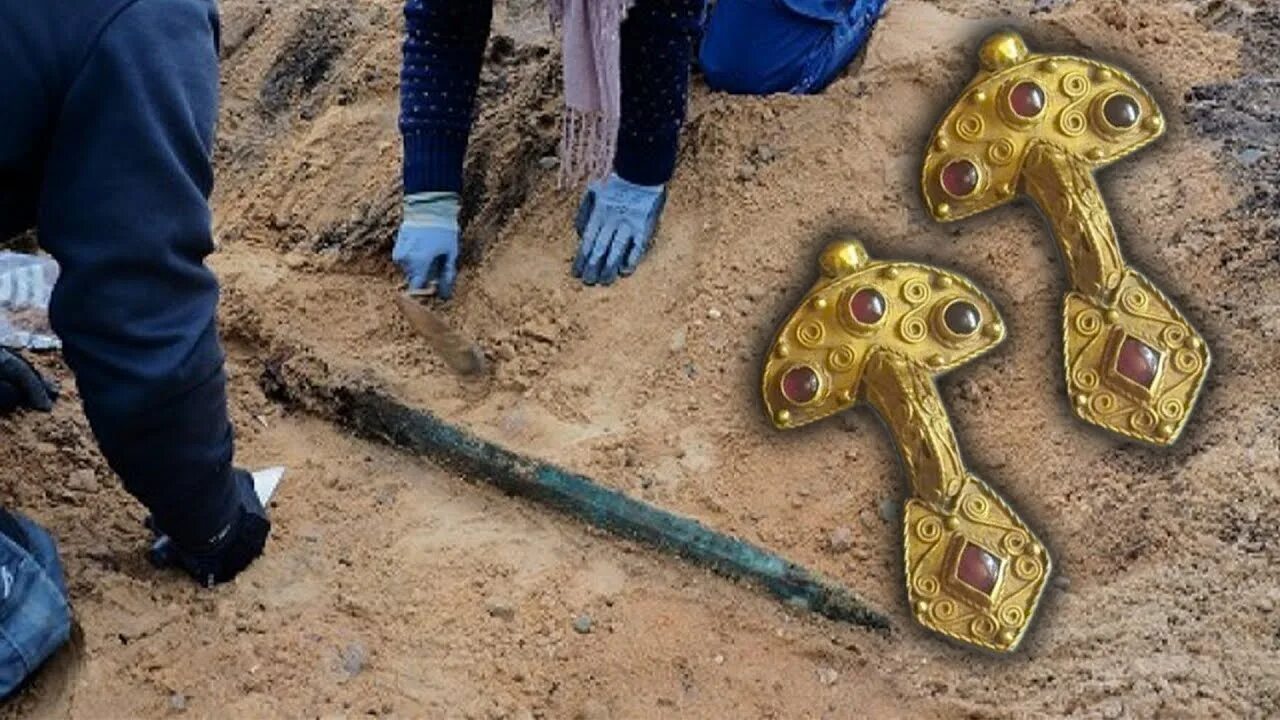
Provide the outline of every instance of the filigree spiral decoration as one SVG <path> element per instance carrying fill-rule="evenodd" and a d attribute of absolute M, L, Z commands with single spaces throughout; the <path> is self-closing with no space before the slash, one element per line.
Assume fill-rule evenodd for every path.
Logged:
<path fill-rule="evenodd" d="M 1075 326 L 1077 331 L 1086 336 L 1092 336 L 1097 334 L 1102 328 L 1102 314 L 1096 310 L 1090 309 L 1076 315 Z"/>
<path fill-rule="evenodd" d="M 994 620 L 985 615 L 981 615 L 973 619 L 970 625 L 970 631 L 979 638 L 989 639 L 995 634 L 998 628 Z"/>
<path fill-rule="evenodd" d="M 1149 298 L 1146 293 L 1138 289 L 1130 289 L 1122 294 L 1121 301 L 1122 305 L 1127 311 L 1137 314 L 1142 313 L 1146 308 L 1149 302 Z"/>
<path fill-rule="evenodd" d="M 1174 354 L 1174 365 L 1180 372 L 1187 373 L 1195 373 L 1201 369 L 1201 363 L 1200 356 L 1192 350 L 1183 349 Z"/>
<path fill-rule="evenodd" d="M 903 319 L 899 326 L 899 332 L 903 340 L 909 343 L 918 343 L 924 340 L 929 334 L 928 324 L 922 318 L 909 316 Z"/>
<path fill-rule="evenodd" d="M 955 131 L 957 136 L 966 141 L 973 142 L 981 138 L 985 127 L 985 122 L 981 116 L 976 114 L 967 114 L 958 119 L 955 125 Z"/>
<path fill-rule="evenodd" d="M 1095 412 L 1106 415 L 1115 409 L 1116 403 L 1116 399 L 1111 393 L 1099 393 L 1092 397 L 1090 402 L 1090 406 Z"/>
<path fill-rule="evenodd" d="M 857 351 L 851 346 L 846 344 L 833 349 L 829 353 L 827 357 L 827 364 L 830 369 L 836 372 L 847 372 L 851 370 L 856 366 L 857 360 Z"/>
<path fill-rule="evenodd" d="M 1026 547 L 1028 540 L 1027 534 L 1019 530 L 1015 529 L 1005 534 L 1002 540 L 1002 547 L 1004 551 L 1011 555 L 1019 555 L 1023 553 Z"/>
<path fill-rule="evenodd" d="M 1075 380 L 1079 387 L 1086 392 L 1094 390 L 1099 386 L 1099 376 L 1097 372 L 1090 368 L 1078 368 L 1075 373 Z"/>
<path fill-rule="evenodd" d="M 1017 149 L 1013 142 L 1007 138 L 999 138 L 990 144 L 988 148 L 987 155 L 991 162 L 997 165 L 1006 165 L 1013 161 Z"/>
<path fill-rule="evenodd" d="M 957 608 L 956 603 L 949 599 L 941 599 L 932 605 L 931 612 L 935 619 L 941 622 L 946 622 L 952 619 L 956 616 Z"/>
<path fill-rule="evenodd" d="M 936 542 L 942 536 L 942 523 L 937 517 L 929 516 L 919 521 L 915 528 L 916 535 L 921 540 L 928 543 Z"/>
<path fill-rule="evenodd" d="M 990 510 L 990 504 L 983 496 L 976 495 L 970 495 L 963 500 L 961 508 L 965 516 L 974 521 L 980 521 L 986 518 Z"/>
<path fill-rule="evenodd" d="M 813 348 L 817 347 L 822 343 L 826 336 L 826 331 L 824 326 L 820 321 L 813 320 L 804 322 L 797 326 L 795 334 L 797 342 L 807 348 Z"/>
<path fill-rule="evenodd" d="M 916 278 L 904 283 L 902 287 L 902 296 L 904 300 L 913 305 L 921 304 L 929 300 L 932 292 L 928 284 L 923 280 Z"/>
<path fill-rule="evenodd" d="M 1177 398 L 1168 397 L 1160 402 L 1160 412 L 1167 420 L 1179 420 L 1186 414 L 1185 405 Z"/>
<path fill-rule="evenodd" d="M 1030 555 L 1022 555 L 1015 559 L 1013 565 L 1014 573 L 1019 579 L 1030 581 L 1039 579 L 1043 571 L 1043 567 L 1039 561 L 1034 557 Z"/>
<path fill-rule="evenodd" d="M 914 585 L 915 591 L 922 597 L 928 599 L 936 597 L 941 588 L 939 581 L 935 577 L 929 576 L 920 576 L 915 579 Z"/>
<path fill-rule="evenodd" d="M 1084 73 L 1077 71 L 1073 71 L 1064 75 L 1061 80 L 1061 89 L 1064 95 L 1073 100 L 1079 99 L 1088 93 L 1091 87 L 1091 83 L 1088 77 Z"/>
<path fill-rule="evenodd" d="M 1000 622 L 1006 625 L 1014 627 L 1019 627 L 1024 624 L 1026 618 L 1023 609 L 1016 604 L 1010 603 L 1003 606 L 999 611 L 998 615 Z"/>
<path fill-rule="evenodd" d="M 1130 423 L 1134 430 L 1145 433 L 1153 431 L 1157 426 L 1159 419 L 1153 411 L 1145 407 L 1141 407 L 1134 411 L 1130 418 Z"/>

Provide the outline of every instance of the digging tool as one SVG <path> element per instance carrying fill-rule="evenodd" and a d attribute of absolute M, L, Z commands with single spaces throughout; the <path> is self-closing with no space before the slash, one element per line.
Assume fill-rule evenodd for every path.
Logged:
<path fill-rule="evenodd" d="M 399 292 L 396 296 L 396 303 L 405 319 L 416 333 L 423 337 L 452 369 L 462 375 L 476 375 L 482 373 L 485 367 L 484 356 L 477 345 L 452 328 L 438 313 L 424 304 L 424 300 L 435 295 L 433 290 Z"/>

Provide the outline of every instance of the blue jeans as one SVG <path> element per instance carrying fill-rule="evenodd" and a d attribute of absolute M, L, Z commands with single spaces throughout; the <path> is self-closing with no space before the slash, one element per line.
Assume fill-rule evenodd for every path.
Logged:
<path fill-rule="evenodd" d="M 761 95 L 782 92 L 801 94 L 820 92 L 843 71 L 865 44 L 886 0 L 720 0 L 712 10 L 706 27 L 699 60 L 708 84 L 714 89 L 732 93 Z"/>
<path fill-rule="evenodd" d="M 0 509 L 0 698 L 6 697 L 22 684 L 42 663 L 67 641 L 71 626 L 71 618 L 61 566 L 54 541 L 45 530 L 25 517 Z"/>

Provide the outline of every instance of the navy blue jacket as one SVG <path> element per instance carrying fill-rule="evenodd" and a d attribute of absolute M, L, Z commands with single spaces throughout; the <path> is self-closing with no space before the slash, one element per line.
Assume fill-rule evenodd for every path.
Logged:
<path fill-rule="evenodd" d="M 0 239 L 34 226 L 41 244 L 62 266 L 49 311 L 101 449 L 128 489 L 150 509 L 158 525 L 186 547 L 200 544 L 228 522 L 234 509 L 230 473 L 232 434 L 227 415 L 223 361 L 215 321 L 219 286 L 203 260 L 213 250 L 208 199 L 213 179 L 211 164 L 218 91 L 218 17 L 212 0 L 0 0 Z"/>

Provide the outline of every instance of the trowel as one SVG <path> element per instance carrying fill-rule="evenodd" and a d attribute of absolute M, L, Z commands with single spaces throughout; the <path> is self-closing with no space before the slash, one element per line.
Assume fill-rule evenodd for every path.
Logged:
<path fill-rule="evenodd" d="M 447 364 L 456 372 L 463 375 L 476 375 L 484 371 L 484 356 L 476 344 L 452 328 L 436 311 L 424 304 L 424 299 L 434 296 L 434 290 L 398 292 L 395 300 L 402 314 L 413 330 L 425 339 Z"/>

